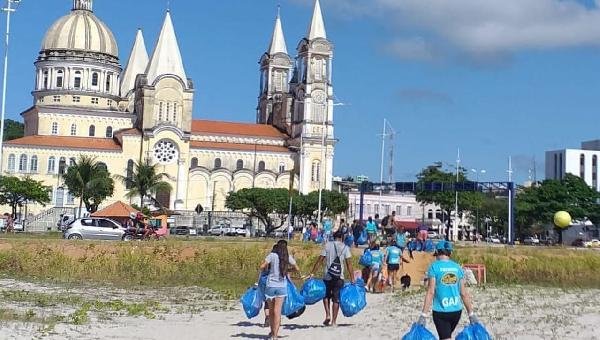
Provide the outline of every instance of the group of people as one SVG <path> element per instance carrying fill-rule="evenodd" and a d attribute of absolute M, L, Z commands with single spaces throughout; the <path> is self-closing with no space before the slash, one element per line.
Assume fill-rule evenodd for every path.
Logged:
<path fill-rule="evenodd" d="M 471 324 L 479 322 L 475 314 L 470 296 L 465 285 L 462 267 L 451 259 L 453 247 L 449 241 L 440 241 L 436 246 L 435 253 L 436 259 L 431 265 L 426 273 L 427 290 L 421 314 L 416 322 L 424 326 L 431 310 L 434 324 L 440 339 L 451 339 L 461 317 L 462 311 L 465 307 Z M 305 278 L 312 277 L 319 267 L 324 267 L 323 277 L 326 287 L 326 295 L 323 301 L 325 312 L 324 326 L 336 326 L 340 305 L 340 291 L 344 285 L 345 273 L 348 273 L 348 278 L 354 285 L 355 279 L 352 266 L 350 246 L 344 241 L 353 232 L 351 227 L 342 222 L 339 228 L 332 233 L 333 242 L 324 242 L 320 255 Z M 287 240 L 279 240 L 260 266 L 260 275 L 268 275 L 264 293 L 267 303 L 265 307 L 265 326 L 270 326 L 270 339 L 278 339 L 281 320 L 281 310 L 287 293 L 286 282 L 288 273 L 301 271 L 294 259 L 289 253 Z M 384 263 L 388 272 L 387 282 L 393 291 L 396 287 L 397 277 L 403 263 L 410 262 L 402 256 L 406 245 L 406 235 L 400 230 L 388 235 L 392 240 L 384 250 L 373 235 L 366 251 L 371 253 L 371 264 L 363 269 L 363 278 L 367 278 L 366 287 L 373 289 L 377 283 L 382 278 L 381 273 Z"/>

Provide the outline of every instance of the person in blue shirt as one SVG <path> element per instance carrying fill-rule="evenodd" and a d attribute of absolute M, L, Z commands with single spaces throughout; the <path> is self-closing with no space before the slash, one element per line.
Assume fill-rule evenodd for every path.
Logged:
<path fill-rule="evenodd" d="M 463 271 L 460 265 L 450 259 L 453 248 L 450 242 L 443 240 L 437 243 L 435 253 L 436 259 L 431 265 L 427 271 L 426 276 L 428 283 L 428 288 L 421 315 L 417 323 L 425 325 L 429 310 L 433 311 L 432 315 L 435 326 L 440 340 L 451 339 L 454 331 L 457 325 L 460 320 L 463 308 L 466 308 L 471 324 L 480 322 L 474 313 L 471 298 L 466 288 L 464 278 Z"/>
<path fill-rule="evenodd" d="M 388 282 L 391 287 L 392 293 L 395 291 L 395 283 L 399 270 L 402 265 L 402 262 L 409 263 L 402 255 L 403 253 L 400 247 L 397 246 L 395 241 L 391 246 L 387 247 L 384 261 L 387 265 L 388 277 Z"/>
<path fill-rule="evenodd" d="M 370 274 L 367 281 L 366 286 L 367 290 L 372 289 L 373 293 L 375 293 L 375 288 L 378 281 L 381 272 L 384 256 L 384 254 L 375 240 L 372 240 L 369 249 L 371 253 L 372 259 L 370 270 Z"/>
<path fill-rule="evenodd" d="M 368 240 L 369 244 L 376 238 L 377 234 L 377 224 L 370 215 L 366 224 L 366 229 L 368 237 Z"/>

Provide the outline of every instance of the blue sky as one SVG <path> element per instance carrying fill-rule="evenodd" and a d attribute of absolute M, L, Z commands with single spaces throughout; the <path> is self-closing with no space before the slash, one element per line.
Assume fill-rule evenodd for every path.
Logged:
<path fill-rule="evenodd" d="M 336 96 L 346 106 L 335 106 L 336 134 L 340 141 L 336 150 L 335 174 L 340 176 L 364 174 L 379 179 L 381 130 L 384 117 L 389 120 L 397 132 L 394 171 L 396 180 L 412 180 L 420 169 L 436 161 L 454 163 L 458 146 L 465 168 L 487 169 L 485 180 L 505 180 L 508 156 L 514 156 L 515 176 L 519 181 L 526 179 L 534 157 L 538 165 L 538 179 L 543 177 L 544 150 L 579 146 L 580 141 L 599 138 L 600 80 L 600 13 L 595 0 L 508 0 L 498 1 L 458 0 L 443 2 L 431 0 L 322 0 L 328 36 L 335 44 L 334 85 Z M 311 15 L 312 0 L 242 0 L 196 1 L 171 0 L 172 14 L 188 76 L 194 79 L 196 89 L 194 118 L 245 121 L 254 121 L 259 80 L 257 62 L 268 46 L 278 2 L 281 8 L 288 49 L 291 54 L 306 31 Z M 8 118 L 19 119 L 18 113 L 30 105 L 34 73 L 33 65 L 46 29 L 57 19 L 70 10 L 70 0 L 25 0 L 13 18 L 7 113 Z M 143 28 L 148 48 L 152 50 L 164 16 L 167 0 L 126 1 L 96 0 L 94 6 L 95 12 L 113 31 L 118 41 L 121 61 L 125 64 L 137 27 Z"/>

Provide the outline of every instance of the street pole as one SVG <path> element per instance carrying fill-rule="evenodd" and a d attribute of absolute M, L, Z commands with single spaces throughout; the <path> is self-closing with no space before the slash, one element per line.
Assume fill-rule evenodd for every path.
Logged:
<path fill-rule="evenodd" d="M 458 241 L 458 191 L 456 187 L 455 189 L 455 220 L 453 225 L 452 240 L 453 241 Z M 456 172 L 456 184 L 458 185 L 459 178 L 460 164 L 460 149 L 457 150 Z"/>
<path fill-rule="evenodd" d="M 383 210 L 382 207 L 382 202 L 383 184 L 384 162 L 385 149 L 386 129 L 387 125 L 387 121 L 384 117 L 383 129 L 382 134 L 381 156 L 380 171 L 380 180 L 379 201 L 379 205 L 378 203 L 379 209 L 374 213 L 378 213 Z"/>
<path fill-rule="evenodd" d="M 512 158 L 513 157 L 509 156 L 508 167 L 507 174 L 508 172 L 508 192 L 509 196 L 508 201 L 509 205 L 508 210 L 508 243 L 512 245 L 514 242 L 513 233 L 514 225 L 513 214 L 514 186 L 512 182 L 512 176 L 513 172 L 512 165 Z"/>
<path fill-rule="evenodd" d="M 16 11 L 16 7 L 17 7 L 21 0 L 7 0 L 7 6 L 2 9 L 6 14 L 7 18 L 6 22 L 6 26 L 5 45 L 3 79 L 2 98 L 2 102 L 0 116 L 0 174 L 3 169 L 3 149 L 4 129 L 4 125 L 6 110 L 7 77 L 8 67 L 8 51 L 9 47 L 10 27 L 10 23 L 11 13 Z M 11 6 L 15 4 L 14 8 Z"/>

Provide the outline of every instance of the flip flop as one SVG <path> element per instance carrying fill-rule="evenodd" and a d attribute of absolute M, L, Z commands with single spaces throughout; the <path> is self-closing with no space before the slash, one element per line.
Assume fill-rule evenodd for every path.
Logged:
<path fill-rule="evenodd" d="M 328 326 L 330 325 L 330 319 L 325 319 L 325 322 L 324 320 L 323 325 Z"/>

